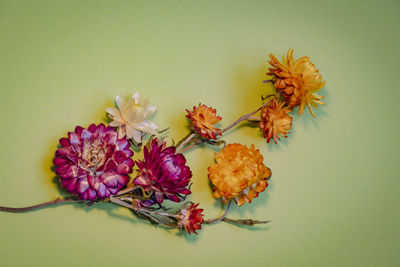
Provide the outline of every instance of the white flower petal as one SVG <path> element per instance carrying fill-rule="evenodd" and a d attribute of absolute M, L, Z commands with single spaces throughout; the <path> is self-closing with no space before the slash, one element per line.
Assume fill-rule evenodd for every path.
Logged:
<path fill-rule="evenodd" d="M 139 92 L 136 92 L 132 97 L 132 99 L 134 99 L 135 104 L 139 104 L 139 100 L 140 96 L 139 97 Z"/>
<path fill-rule="evenodd" d="M 142 141 L 143 133 L 141 131 L 135 130 L 134 132 L 133 139 L 134 139 L 136 143 L 141 143 Z"/>
<path fill-rule="evenodd" d="M 118 127 L 124 125 L 124 123 L 119 121 L 111 121 L 109 124 L 109 126 L 114 127 Z"/>
<path fill-rule="evenodd" d="M 129 139 L 134 138 L 136 142 L 141 142 L 143 136 L 147 133 L 153 134 L 157 134 L 158 125 L 151 121 L 147 120 L 157 109 L 156 105 L 151 105 L 148 100 L 140 101 L 140 97 L 138 91 L 126 102 L 122 97 L 118 96 L 116 98 L 116 102 L 119 109 L 113 108 L 108 108 L 106 109 L 109 114 L 109 117 L 114 120 L 108 124 L 113 127 L 118 127 L 119 136 L 121 137 L 125 136 Z"/>
<path fill-rule="evenodd" d="M 140 118 L 142 117 L 141 116 L 140 109 L 135 108 L 131 109 L 127 112 L 126 117 L 127 121 L 132 125 L 136 125 L 142 122 L 144 120 Z"/>
<path fill-rule="evenodd" d="M 121 138 L 125 137 L 126 133 L 126 127 L 127 126 L 123 125 L 119 127 L 117 131 L 118 131 L 118 133 L 119 137 L 117 138 Z"/>
<path fill-rule="evenodd" d="M 149 117 L 157 110 L 157 106 L 153 105 L 147 105 L 144 110 L 143 115 L 143 120 L 145 120 Z"/>
<path fill-rule="evenodd" d="M 123 119 L 119 110 L 115 108 L 108 108 L 105 110 L 109 113 L 109 117 L 114 120 L 118 121 L 123 122 Z"/>
<path fill-rule="evenodd" d="M 124 98 L 119 96 L 116 97 L 116 102 L 118 107 L 121 112 L 123 112 L 123 111 L 125 108 L 126 102 Z"/>
<path fill-rule="evenodd" d="M 133 138 L 135 130 L 135 127 L 131 125 L 126 125 L 126 135 L 128 139 L 129 139 Z"/>
<path fill-rule="evenodd" d="M 143 100 L 142 100 L 141 104 L 142 106 L 146 106 L 150 104 L 148 103 L 151 102 L 147 99 Z"/>
<path fill-rule="evenodd" d="M 131 97 L 128 101 L 128 102 L 125 106 L 125 108 L 123 112 L 122 113 L 123 118 L 128 122 L 130 122 L 130 121 L 129 117 L 131 112 L 136 109 L 136 104 L 135 104 L 133 99 Z"/>
<path fill-rule="evenodd" d="M 136 128 L 143 132 L 144 132 L 155 135 L 156 134 L 157 134 L 158 125 L 151 121 L 147 120 L 138 125 Z"/>

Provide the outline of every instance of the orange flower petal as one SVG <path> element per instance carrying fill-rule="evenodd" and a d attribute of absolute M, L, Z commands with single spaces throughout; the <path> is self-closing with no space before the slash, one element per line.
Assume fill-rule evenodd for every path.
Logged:
<path fill-rule="evenodd" d="M 276 97 L 271 99 L 269 103 L 264 106 L 261 111 L 261 118 L 259 123 L 259 127 L 264 133 L 264 137 L 267 138 L 267 142 L 268 144 L 272 138 L 276 144 L 277 143 L 277 139 L 280 140 L 280 135 L 286 138 L 288 133 L 292 126 L 292 117 L 288 113 L 292 111 L 289 107 L 284 107 L 285 102 L 279 102 Z"/>
<path fill-rule="evenodd" d="M 294 49 L 289 49 L 286 56 L 282 58 L 282 62 L 279 61 L 273 54 L 269 55 L 270 59 L 268 62 L 273 67 L 269 69 L 268 75 L 276 76 L 273 79 L 275 87 L 282 93 L 285 100 L 292 108 L 299 106 L 299 116 L 303 113 L 306 104 L 314 117 L 315 115 L 311 107 L 317 108 L 319 104 L 323 104 L 320 100 L 319 96 L 312 94 L 323 88 L 325 84 L 319 71 L 309 59 L 309 57 L 303 57 L 294 61 L 293 55 Z"/>
<path fill-rule="evenodd" d="M 208 176 L 214 186 L 213 191 L 213 196 L 216 198 L 222 198 L 223 203 L 226 203 L 233 199 L 239 206 L 243 205 L 246 202 L 250 203 L 253 199 L 253 198 L 258 196 L 258 192 L 264 191 L 268 184 L 267 180 L 270 177 L 271 173 L 270 169 L 263 164 L 263 157 L 257 149 L 252 144 L 249 148 L 240 144 L 229 144 L 219 153 L 215 153 L 216 163 L 212 165 L 208 168 L 209 173 Z"/>
<path fill-rule="evenodd" d="M 217 123 L 223 118 L 216 115 L 216 110 L 206 106 L 199 103 L 197 107 L 195 105 L 192 110 L 194 111 L 186 110 L 188 114 L 185 116 L 190 119 L 191 123 L 191 127 L 193 131 L 199 134 L 203 137 L 209 139 L 216 139 L 216 136 L 221 134 L 219 129 L 213 126 Z"/>

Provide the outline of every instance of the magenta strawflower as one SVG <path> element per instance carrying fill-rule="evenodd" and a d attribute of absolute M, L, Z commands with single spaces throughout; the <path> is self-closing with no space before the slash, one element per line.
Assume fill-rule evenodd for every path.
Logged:
<path fill-rule="evenodd" d="M 190 168 L 186 164 L 186 158 L 181 154 L 176 154 L 176 148 L 172 146 L 170 147 L 166 147 L 166 143 L 155 138 L 154 137 L 144 148 L 144 160 L 135 162 L 137 164 L 139 173 L 133 182 L 137 185 L 143 187 L 143 189 L 151 194 L 151 198 L 143 204 L 146 205 L 150 205 L 163 202 L 164 198 L 177 202 L 181 201 L 185 197 L 182 195 L 187 195 L 192 192 L 187 188 L 189 184 L 192 174 Z"/>
<path fill-rule="evenodd" d="M 134 153 L 130 148 L 129 142 L 124 138 L 118 140 L 118 133 L 111 127 L 106 127 L 102 124 L 96 125 L 92 124 L 86 129 L 77 125 L 74 132 L 68 132 L 68 138 L 60 138 L 61 147 L 56 151 L 54 161 L 56 168 L 56 172 L 60 179 L 61 185 L 69 192 L 83 200 L 90 200 L 105 199 L 116 193 L 121 189 L 125 187 L 129 179 L 128 173 L 131 173 L 134 163 L 131 157 Z"/>

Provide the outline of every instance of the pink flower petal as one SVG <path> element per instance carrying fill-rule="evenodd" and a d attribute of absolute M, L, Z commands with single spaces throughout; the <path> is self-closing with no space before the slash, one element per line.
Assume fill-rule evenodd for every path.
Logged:
<path fill-rule="evenodd" d="M 75 133 L 73 132 L 69 132 L 68 135 L 69 142 L 72 144 L 80 144 L 80 140 L 79 136 Z"/>
<path fill-rule="evenodd" d="M 115 143 L 118 149 L 118 150 L 122 150 L 129 149 L 129 141 L 128 141 L 125 139 L 120 139 L 115 142 Z M 130 151 L 132 150 L 127 150 Z"/>
<path fill-rule="evenodd" d="M 103 182 L 107 187 L 116 188 L 117 188 L 118 184 L 118 182 L 116 176 L 111 174 L 109 175 L 104 174 L 102 175 L 103 177 Z"/>
<path fill-rule="evenodd" d="M 129 173 L 129 172 L 131 169 L 131 167 L 124 163 L 121 163 L 123 164 L 119 164 L 117 167 L 116 165 L 116 172 L 119 174 L 124 174 Z"/>
<path fill-rule="evenodd" d="M 89 184 L 86 179 L 78 179 L 81 181 L 78 181 L 77 190 L 78 194 L 84 194 L 89 188 Z"/>
<path fill-rule="evenodd" d="M 90 200 L 95 200 L 97 196 L 96 191 L 92 189 L 88 189 L 86 193 L 87 193 L 87 199 Z"/>
<path fill-rule="evenodd" d="M 79 171 L 77 166 L 75 165 L 67 165 L 67 166 L 59 175 L 64 178 L 73 178 L 77 176 Z"/>
<path fill-rule="evenodd" d="M 100 124 L 96 127 L 95 134 L 100 134 L 104 132 L 106 128 L 104 124 L 102 123 Z"/>
<path fill-rule="evenodd" d="M 71 162 L 70 161 L 70 160 L 63 158 L 55 157 L 53 160 L 54 165 L 66 165 Z"/>
<path fill-rule="evenodd" d="M 103 199 L 107 197 L 107 192 L 109 197 L 109 194 L 108 190 L 107 190 L 105 185 L 102 183 L 101 182 L 96 190 L 97 194 L 97 195 L 99 199 Z"/>
<path fill-rule="evenodd" d="M 81 139 L 87 141 L 91 138 L 93 134 L 89 131 L 85 129 L 82 131 L 81 138 Z"/>
<path fill-rule="evenodd" d="M 95 132 L 96 128 L 97 128 L 95 124 L 91 124 L 88 128 L 89 131 L 93 133 Z"/>
<path fill-rule="evenodd" d="M 130 158 L 133 154 L 129 142 L 125 139 L 118 139 L 118 134 L 114 128 L 100 124 L 99 125 L 91 124 L 87 130 L 79 126 L 75 128 L 75 132 L 68 133 L 68 138 L 63 138 L 59 140 L 62 147 L 57 150 L 53 161 L 56 167 L 56 172 L 60 177 L 60 183 L 65 189 L 73 194 L 77 194 L 80 199 L 91 200 L 108 198 L 111 194 L 115 194 L 121 189 L 125 187 L 129 180 L 129 176 L 125 173 L 130 173 L 134 164 L 133 160 Z"/>
<path fill-rule="evenodd" d="M 156 198 L 157 202 L 161 204 L 163 202 L 164 198 L 164 194 L 162 192 L 156 191 L 154 194 Z"/>
<path fill-rule="evenodd" d="M 70 142 L 69 142 L 68 138 L 61 138 L 59 141 L 59 142 L 62 147 L 66 147 L 70 146 Z"/>
<path fill-rule="evenodd" d="M 83 127 L 79 126 L 78 125 L 75 129 L 75 132 L 79 137 L 84 129 Z"/>

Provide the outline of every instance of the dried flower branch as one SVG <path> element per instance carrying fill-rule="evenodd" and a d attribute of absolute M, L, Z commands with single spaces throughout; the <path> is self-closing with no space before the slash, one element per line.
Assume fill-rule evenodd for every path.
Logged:
<path fill-rule="evenodd" d="M 60 145 L 55 154 L 54 163 L 60 183 L 74 197 L 57 199 L 28 207 L 16 208 L 0 206 L 0 211 L 20 213 L 68 203 L 84 203 L 89 207 L 98 202 L 109 202 L 129 209 L 138 216 L 165 227 L 184 230 L 187 234 L 195 233 L 201 229 L 203 224 L 211 224 L 221 222 L 250 226 L 269 223 L 269 220 L 233 219 L 227 217 L 232 201 L 239 206 L 249 203 L 267 188 L 272 171 L 263 163 L 264 159 L 259 150 L 253 145 L 249 147 L 238 143 L 228 144 L 223 140 L 224 134 L 245 120 L 258 124 L 268 142 L 273 139 L 275 143 L 282 137 L 286 138 L 292 126 L 292 117 L 288 114 L 298 107 L 300 116 L 306 104 L 314 117 L 312 108 L 322 104 L 322 96 L 316 94 L 325 84 L 318 70 L 306 56 L 294 61 L 293 50 L 289 50 L 281 63 L 274 55 L 270 55 L 270 67 L 268 73 L 273 78 L 262 82 L 274 85 L 277 94 L 261 97 L 263 103 L 255 110 L 241 117 L 221 130 L 217 126 L 222 119 L 213 108 L 200 103 L 191 110 L 186 110 L 190 125 L 190 132 L 174 146 L 168 146 L 164 139 L 155 137 L 166 130 L 158 131 L 158 126 L 148 118 L 158 109 L 146 100 L 141 101 L 137 92 L 127 102 L 121 97 L 116 97 L 116 108 L 106 108 L 108 115 L 112 120 L 108 126 L 91 124 L 87 129 L 78 126 L 65 137 L 60 139 Z M 215 146 L 221 146 L 220 152 L 214 153 L 216 162 L 208 168 L 208 176 L 212 184 L 213 196 L 220 199 L 227 205 L 221 217 L 205 220 L 202 207 L 190 201 L 184 202 L 190 193 L 192 173 L 183 154 L 191 149 L 205 143 Z M 143 159 L 133 162 L 131 144 L 138 148 L 142 146 L 142 142 L 147 134 L 151 136 L 143 149 Z M 165 203 L 169 200 L 181 204 L 178 209 L 170 210 Z M 135 163 L 137 167 L 137 175 L 130 178 Z"/>

